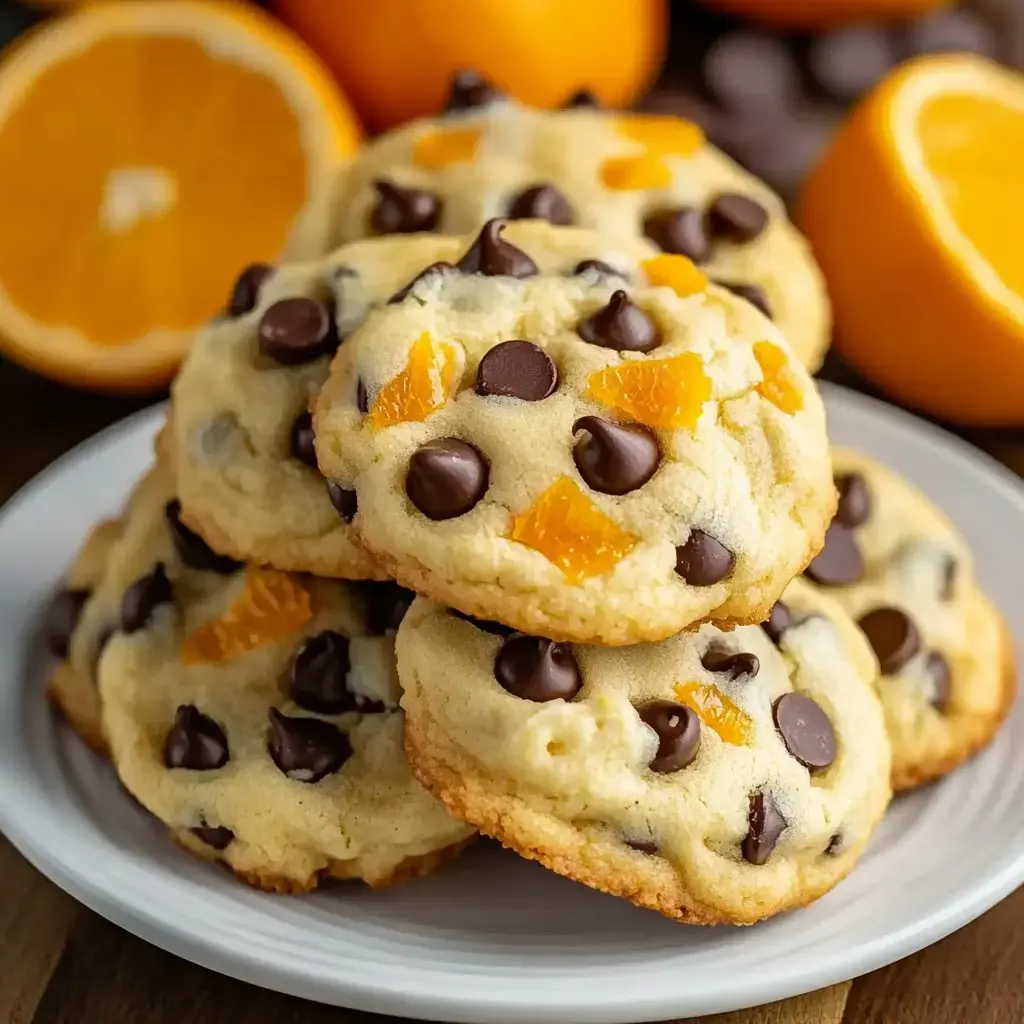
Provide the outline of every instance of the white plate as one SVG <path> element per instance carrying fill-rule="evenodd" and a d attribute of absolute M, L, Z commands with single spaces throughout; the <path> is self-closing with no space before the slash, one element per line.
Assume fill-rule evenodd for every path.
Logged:
<path fill-rule="evenodd" d="M 40 611 L 91 522 L 116 508 L 150 457 L 150 441 L 162 413 L 154 409 L 128 420 L 71 453 L 26 488 L 0 513 L 0 828 L 43 873 L 100 914 L 169 951 L 246 981 L 317 1000 L 403 1016 L 491 1024 L 623 1024 L 741 1008 L 801 993 L 872 970 L 934 942 L 977 916 L 1024 881 L 1024 709 L 1019 701 L 1007 726 L 985 755 L 940 784 L 896 802 L 861 864 L 835 891 L 811 907 L 747 929 L 685 927 L 565 880 L 490 846 L 479 847 L 437 876 L 383 894 L 352 886 L 302 897 L 264 896 L 172 847 L 163 830 L 120 791 L 110 769 L 52 721 L 40 694 L 45 667 L 36 638 Z M 975 550 L 982 580 L 1004 612 L 1023 650 L 1024 490 L 1013 476 L 963 443 L 884 405 L 831 386 L 825 390 L 833 439 L 881 459 L 924 487 L 963 529 Z"/>

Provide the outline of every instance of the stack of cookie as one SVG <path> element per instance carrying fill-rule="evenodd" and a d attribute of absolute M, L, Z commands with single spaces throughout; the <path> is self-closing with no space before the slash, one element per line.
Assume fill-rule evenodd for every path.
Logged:
<path fill-rule="evenodd" d="M 412 125 L 378 141 L 344 171 L 318 222 L 300 225 L 292 252 L 307 259 L 243 272 L 223 316 L 200 334 L 179 377 L 154 462 L 119 520 L 96 527 L 51 609 L 52 697 L 82 734 L 109 754 L 125 787 L 187 847 L 267 889 L 306 890 L 328 875 L 383 885 L 430 870 L 480 832 L 566 876 L 685 921 L 748 923 L 817 898 L 853 867 L 897 787 L 940 775 L 989 738 L 1009 701 L 1008 652 L 997 615 L 974 585 L 969 555 L 949 524 L 907 485 L 852 455 L 838 455 L 838 501 L 821 402 L 805 364 L 817 365 L 828 333 L 827 303 L 808 250 L 771 193 L 705 144 L 694 126 L 673 119 L 601 114 L 583 101 L 555 114 L 524 110 L 463 75 L 444 119 Z"/>

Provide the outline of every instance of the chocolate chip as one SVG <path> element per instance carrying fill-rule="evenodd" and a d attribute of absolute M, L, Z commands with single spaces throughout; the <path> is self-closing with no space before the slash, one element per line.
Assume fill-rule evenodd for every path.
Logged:
<path fill-rule="evenodd" d="M 91 594 L 91 590 L 87 588 L 62 588 L 53 596 L 45 616 L 44 632 L 48 648 L 55 657 L 62 659 L 68 658 L 70 642 L 84 606 Z"/>
<path fill-rule="evenodd" d="M 745 860 L 754 865 L 762 865 L 766 863 L 774 850 L 787 823 L 781 814 L 770 792 L 765 791 L 752 794 L 749 802 L 748 823 L 748 832 L 742 843 L 742 855 Z"/>
<path fill-rule="evenodd" d="M 332 630 L 326 630 L 304 640 L 292 659 L 289 668 L 289 694 L 296 704 L 304 709 L 328 714 L 336 714 L 357 709 L 352 693 L 347 689 L 347 678 L 350 667 L 348 638 Z"/>
<path fill-rule="evenodd" d="M 477 71 L 473 69 L 463 69 L 454 74 L 450 84 L 448 97 L 443 109 L 444 114 L 482 107 L 502 98 L 503 94 Z"/>
<path fill-rule="evenodd" d="M 223 575 L 230 575 L 241 567 L 241 562 L 214 552 L 202 537 L 185 525 L 180 519 L 181 502 L 174 498 L 165 505 L 165 515 L 175 550 L 182 562 L 188 567 L 202 571 L 214 572 Z"/>
<path fill-rule="evenodd" d="M 173 591 L 162 562 L 157 564 L 151 572 L 135 580 L 126 590 L 122 598 L 121 611 L 121 630 L 126 633 L 132 633 L 144 628 L 155 608 L 161 604 L 170 603 L 173 599 Z"/>
<path fill-rule="evenodd" d="M 360 378 L 356 381 L 356 393 L 355 398 L 358 411 L 363 414 L 368 413 L 368 399 L 364 381 Z"/>
<path fill-rule="evenodd" d="M 493 635 L 499 636 L 504 638 L 512 636 L 516 630 L 501 623 L 489 620 L 482 620 L 453 608 L 449 608 L 449 613 L 453 616 L 469 623 L 478 629 Z"/>
<path fill-rule="evenodd" d="M 836 477 L 835 484 L 839 493 L 837 510 L 835 519 L 844 526 L 851 528 L 859 527 L 869 518 L 871 511 L 871 496 L 864 477 L 858 473 L 851 473 Z"/>
<path fill-rule="evenodd" d="M 685 545 L 676 547 L 676 573 L 691 585 L 701 587 L 713 585 L 726 577 L 732 570 L 735 564 L 735 555 L 725 546 L 702 530 L 693 528 Z"/>
<path fill-rule="evenodd" d="M 940 598 L 945 601 L 951 601 L 955 595 L 957 575 L 958 575 L 958 563 L 953 557 L 947 555 L 944 562 L 942 588 L 940 594 Z"/>
<path fill-rule="evenodd" d="M 547 638 L 524 635 L 516 635 L 504 641 L 495 659 L 494 674 L 499 684 L 510 693 L 522 699 L 537 702 L 544 702 L 558 699 L 571 700 L 580 690 L 582 683 L 579 667 L 569 645 L 557 643 Z"/>
<path fill-rule="evenodd" d="M 617 351 L 649 352 L 661 343 L 661 334 L 656 322 L 641 308 L 635 304 L 624 290 L 616 290 L 606 305 L 581 321 L 577 327 L 577 333 L 586 342 Z"/>
<path fill-rule="evenodd" d="M 223 851 L 233 840 L 235 836 L 232 830 L 224 826 L 212 827 L 203 825 L 191 828 L 190 832 L 203 842 L 218 851 Z"/>
<path fill-rule="evenodd" d="M 643 222 L 643 233 L 649 238 L 664 252 L 683 255 L 697 263 L 705 263 L 711 257 L 711 241 L 708 218 L 703 210 L 695 207 L 683 207 L 658 210 L 646 216 Z"/>
<path fill-rule="evenodd" d="M 767 634 L 774 644 L 778 646 L 784 632 L 796 624 L 796 620 L 789 608 L 781 601 L 777 601 L 773 606 L 767 620 L 761 624 L 763 629 Z"/>
<path fill-rule="evenodd" d="M 649 766 L 655 773 L 672 773 L 687 767 L 697 756 L 700 747 L 701 733 L 700 720 L 696 713 L 686 705 L 669 700 L 651 700 L 637 708 L 640 719 L 658 735 L 659 747 Z"/>
<path fill-rule="evenodd" d="M 892 607 L 880 607 L 869 612 L 858 620 L 858 625 L 867 637 L 878 659 L 883 675 L 893 675 L 899 672 L 920 649 L 921 645 L 920 635 L 912 620 L 902 610 Z"/>
<path fill-rule="evenodd" d="M 494 346 L 485 353 L 478 365 L 475 390 L 477 394 L 487 396 L 506 396 L 530 402 L 539 401 L 552 395 L 558 386 L 558 372 L 554 363 L 544 350 L 531 342 L 520 340 L 509 340 Z"/>
<path fill-rule="evenodd" d="M 831 836 L 827 845 L 824 851 L 824 855 L 835 856 L 842 852 L 842 847 L 844 844 L 844 837 L 841 832 L 836 832 Z"/>
<path fill-rule="evenodd" d="M 757 202 L 741 194 L 727 193 L 719 196 L 712 203 L 709 210 L 709 218 L 712 234 L 716 237 L 723 237 L 739 243 L 747 243 L 758 237 L 767 226 L 769 218 L 767 210 Z"/>
<path fill-rule="evenodd" d="M 229 753 L 227 739 L 223 730 L 217 722 L 202 713 L 193 705 L 181 705 L 176 710 L 174 724 L 165 737 L 163 756 L 166 767 L 203 771 L 219 769 L 229 761 Z"/>
<path fill-rule="evenodd" d="M 589 272 L 594 272 L 603 277 L 618 277 L 627 280 L 629 275 L 605 262 L 595 259 L 585 259 L 576 264 L 572 272 L 573 276 L 580 275 Z"/>
<path fill-rule="evenodd" d="M 744 299 L 753 305 L 768 318 L 772 319 L 772 310 L 764 289 L 754 283 L 730 281 L 717 278 L 714 283 L 726 289 L 735 295 Z"/>
<path fill-rule="evenodd" d="M 729 678 L 734 680 L 742 676 L 753 678 L 759 673 L 759 660 L 754 654 L 745 652 L 735 652 L 723 647 L 711 645 L 701 659 L 702 666 L 711 673 L 727 674 Z"/>
<path fill-rule="evenodd" d="M 478 236 L 457 264 L 457 269 L 467 274 L 480 274 L 484 276 L 510 276 L 516 278 L 534 277 L 538 272 L 537 265 L 526 253 L 502 239 L 501 235 L 507 222 L 500 218 L 494 218 L 484 224 Z"/>
<path fill-rule="evenodd" d="M 337 346 L 337 339 L 329 311 L 324 303 L 307 297 L 293 297 L 276 301 L 264 313 L 258 326 L 258 343 L 261 351 L 269 358 L 282 365 L 296 365 L 308 362 L 333 351 Z"/>
<path fill-rule="evenodd" d="M 805 575 L 815 583 L 825 586 L 838 586 L 852 584 L 861 579 L 864 571 L 863 559 L 855 538 L 850 529 L 835 519 L 827 529 L 822 549 L 805 570 Z"/>
<path fill-rule="evenodd" d="M 584 432 L 573 447 L 573 458 L 580 475 L 590 488 L 601 493 L 622 495 L 640 488 L 654 475 L 661 461 L 660 447 L 654 433 L 639 424 L 620 424 L 595 416 L 584 416 L 575 421 L 572 428 L 573 435 Z"/>
<path fill-rule="evenodd" d="M 314 443 L 315 439 L 311 413 L 307 411 L 300 414 L 296 419 L 292 427 L 290 437 L 290 452 L 291 456 L 309 467 L 317 469 L 318 465 Z"/>
<path fill-rule="evenodd" d="M 517 194 L 510 202 L 507 215 L 509 219 L 542 219 L 554 225 L 564 226 L 573 224 L 575 220 L 574 210 L 565 195 L 552 184 L 539 184 L 530 187 Z"/>
<path fill-rule="evenodd" d="M 400 304 L 412 293 L 418 284 L 427 280 L 431 277 L 455 270 L 455 266 L 449 262 L 439 261 L 427 267 L 417 275 L 406 285 L 388 299 L 387 305 Z"/>
<path fill-rule="evenodd" d="M 432 231 L 437 227 L 443 205 L 435 194 L 418 188 L 406 187 L 379 178 L 372 183 L 378 194 L 378 199 L 370 214 L 370 228 L 375 235 L 401 234 Z"/>
<path fill-rule="evenodd" d="M 652 840 L 639 840 L 623 839 L 625 845 L 636 851 L 645 853 L 654 854 L 659 853 L 659 846 Z"/>
<path fill-rule="evenodd" d="M 339 515 L 345 522 L 351 523 L 356 513 L 358 504 L 356 491 L 345 487 L 333 481 L 327 481 L 326 485 L 329 498 Z"/>
<path fill-rule="evenodd" d="M 269 711 L 270 731 L 268 739 L 268 752 L 279 770 L 293 780 L 306 783 L 315 783 L 342 767 L 352 754 L 352 748 L 348 736 L 332 724 L 321 719 L 286 716 L 272 707 Z"/>
<path fill-rule="evenodd" d="M 574 92 L 563 105 L 563 109 L 602 109 L 603 106 L 600 100 L 593 91 L 585 88 Z"/>
<path fill-rule="evenodd" d="M 413 592 L 392 581 L 368 581 L 361 584 L 360 588 L 367 605 L 368 628 L 373 635 L 380 636 L 396 631 L 415 596 Z"/>
<path fill-rule="evenodd" d="M 261 263 L 255 263 L 245 268 L 236 280 L 231 293 L 226 311 L 228 316 L 237 317 L 252 311 L 258 303 L 260 289 L 265 281 L 273 272 L 273 266 Z"/>
<path fill-rule="evenodd" d="M 924 668 L 933 681 L 934 687 L 932 702 L 933 706 L 941 712 L 947 709 L 952 693 L 952 674 L 950 666 L 946 658 L 939 651 L 930 651 L 926 657 Z"/>
<path fill-rule="evenodd" d="M 789 753 L 802 765 L 810 769 L 823 769 L 829 767 L 836 758 L 837 750 L 835 734 L 830 720 L 818 704 L 811 698 L 802 693 L 790 692 L 779 697 L 773 705 L 773 713 L 775 724 Z"/>
<path fill-rule="evenodd" d="M 469 511 L 480 501 L 488 487 L 489 467 L 482 454 L 473 445 L 452 436 L 429 441 L 416 450 L 410 458 L 406 481 L 406 493 L 416 508 L 431 520 L 438 521 L 458 517 Z"/>

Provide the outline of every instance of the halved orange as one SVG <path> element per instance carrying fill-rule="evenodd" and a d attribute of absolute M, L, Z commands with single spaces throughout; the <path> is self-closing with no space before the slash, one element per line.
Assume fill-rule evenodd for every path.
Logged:
<path fill-rule="evenodd" d="M 927 57 L 901 66 L 859 105 L 809 178 L 801 198 L 800 219 L 827 278 L 836 324 L 836 348 L 855 368 L 900 401 L 956 423 L 984 425 L 1024 424 L 1024 221 L 1024 76 L 976 56 Z"/>
<path fill-rule="evenodd" d="M 87 5 L 43 24 L 20 41 L 0 65 L 0 351 L 36 371 L 73 384 L 121 390 L 145 389 L 167 382 L 185 352 L 195 328 L 223 307 L 235 276 L 246 263 L 274 260 L 284 244 L 291 224 L 329 179 L 331 168 L 359 145 L 358 124 L 326 71 L 296 38 L 259 10 L 241 3 L 143 0 Z"/>

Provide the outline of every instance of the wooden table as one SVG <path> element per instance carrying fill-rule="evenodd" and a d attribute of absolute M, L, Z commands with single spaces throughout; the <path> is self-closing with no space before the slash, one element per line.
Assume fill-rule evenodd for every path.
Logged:
<path fill-rule="evenodd" d="M 312 1004 L 248 986 L 187 963 L 142 942 L 80 906 L 35 871 L 0 836 L 0 1024 L 236 1024 L 328 1024 L 367 1024 L 395 1019 Z M 1024 1020 L 1024 887 L 968 927 L 912 957 L 854 981 L 770 1006 L 707 1019 L 716 1024 L 1021 1024 Z M 0 425 L 4 439 L 0 473 L 0 503 L 71 445 L 145 404 L 141 401 L 109 398 L 72 392 L 29 375 L 0 361 Z M 970 438 L 1024 474 L 1024 435 L 1004 432 L 977 432 Z M 833 366 L 828 376 L 845 376 Z"/>

